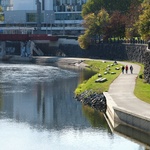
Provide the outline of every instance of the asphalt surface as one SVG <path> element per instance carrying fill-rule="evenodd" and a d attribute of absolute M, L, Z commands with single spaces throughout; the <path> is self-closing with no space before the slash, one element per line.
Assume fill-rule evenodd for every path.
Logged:
<path fill-rule="evenodd" d="M 117 106 L 118 107 L 125 110 L 138 116 L 145 117 L 150 120 L 150 104 L 146 103 L 139 99 L 134 95 L 134 91 L 136 80 L 137 77 L 140 70 L 140 66 L 136 64 L 125 62 L 118 62 L 124 65 L 128 65 L 128 68 L 131 64 L 133 67 L 133 74 L 131 74 L 130 69 L 128 71 L 128 73 L 124 73 L 126 72 L 120 74 L 117 79 L 115 79 L 113 83 L 110 85 L 109 90 L 108 92 L 111 97 Z"/>

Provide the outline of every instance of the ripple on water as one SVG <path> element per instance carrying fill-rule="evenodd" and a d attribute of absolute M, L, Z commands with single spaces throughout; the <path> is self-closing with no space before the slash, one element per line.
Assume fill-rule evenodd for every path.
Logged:
<path fill-rule="evenodd" d="M 64 78 L 72 77 L 76 76 L 76 73 L 67 70 L 63 70 L 59 68 L 50 66 L 31 65 L 18 64 L 1 64 L 0 67 L 0 83 L 3 84 L 11 83 L 15 84 L 24 83 L 35 82 L 39 81 L 38 82 L 57 80 L 59 77 L 59 79 Z"/>

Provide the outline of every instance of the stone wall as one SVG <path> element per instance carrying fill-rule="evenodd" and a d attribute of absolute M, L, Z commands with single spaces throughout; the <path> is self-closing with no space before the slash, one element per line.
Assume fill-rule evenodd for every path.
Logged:
<path fill-rule="evenodd" d="M 88 48 L 89 49 L 83 50 L 77 45 L 63 45 L 61 44 L 58 49 L 59 50 L 66 56 L 73 57 L 83 57 L 98 58 L 102 59 L 117 60 L 127 60 L 139 62 L 143 63 L 144 61 L 144 57 L 145 51 L 147 47 L 147 45 L 141 44 L 125 44 L 119 43 L 111 44 L 104 43 L 97 45 L 93 45 Z"/>
<path fill-rule="evenodd" d="M 146 51 L 144 57 L 145 55 L 144 60 L 144 67 L 145 65 L 144 72 L 144 78 L 147 83 L 150 83 L 150 50 L 148 50 Z"/>

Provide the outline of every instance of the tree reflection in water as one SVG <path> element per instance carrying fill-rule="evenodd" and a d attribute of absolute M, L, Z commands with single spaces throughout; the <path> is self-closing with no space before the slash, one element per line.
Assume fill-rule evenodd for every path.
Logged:
<path fill-rule="evenodd" d="M 98 128 L 96 127 L 101 128 L 105 130 L 109 130 L 109 127 L 103 115 L 104 114 L 100 112 L 96 110 L 95 110 L 92 108 L 86 105 L 83 105 L 82 108 L 83 113 L 89 121 L 92 126 Z"/>

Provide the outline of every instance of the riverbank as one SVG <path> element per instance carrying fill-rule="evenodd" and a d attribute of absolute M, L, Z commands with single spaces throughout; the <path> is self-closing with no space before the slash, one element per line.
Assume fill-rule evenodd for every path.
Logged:
<path fill-rule="evenodd" d="M 146 103 L 135 97 L 134 92 L 135 84 L 140 70 L 140 66 L 132 63 L 122 62 L 120 62 L 121 64 L 128 65 L 128 66 L 132 64 L 134 69 L 134 73 L 133 74 L 127 73 L 129 74 L 120 74 L 116 80 L 111 84 L 108 92 L 104 92 L 104 94 L 107 100 L 107 111 L 106 113 L 113 128 L 115 128 L 120 124 L 124 124 L 145 132 L 149 134 L 150 134 L 150 104 Z M 42 57 L 44 58 L 39 57 L 41 58 L 36 58 L 36 60 L 40 59 L 40 62 L 55 63 L 59 65 L 57 66 L 71 66 L 75 67 L 79 69 L 84 68 L 88 65 L 84 63 L 85 60 L 89 60 L 89 58 L 76 58 L 56 57 Z"/>
<path fill-rule="evenodd" d="M 104 94 L 107 100 L 107 116 L 111 122 L 113 126 L 113 128 L 115 128 L 120 124 L 124 124 L 145 132 L 149 134 L 150 134 L 150 104 L 146 103 L 135 97 L 134 92 L 135 84 L 140 70 L 140 66 L 136 64 L 125 62 L 118 62 L 124 65 L 128 65 L 128 66 L 132 64 L 134 69 L 134 73 L 133 74 L 127 73 L 129 74 L 120 74 L 116 80 L 111 84 L 108 92 L 104 92 Z M 79 69 L 84 68 L 88 65 L 83 62 L 86 60 L 91 60 L 88 58 L 69 58 L 63 57 L 65 58 L 59 57 L 49 57 L 47 58 L 43 58 L 43 61 L 48 62 L 57 63 L 59 67 L 60 66 L 71 66 L 75 67 Z"/>
<path fill-rule="evenodd" d="M 104 94 L 107 100 L 107 111 L 106 113 L 113 128 L 115 128 L 120 124 L 124 124 L 138 129 L 150 134 L 150 105 L 144 102 L 143 102 L 134 96 L 133 91 L 135 86 L 135 82 L 139 72 L 140 68 L 137 64 L 132 64 L 134 68 L 134 74 L 120 74 L 120 75 L 110 86 L 110 88 L 108 92 L 104 92 Z M 82 69 L 86 67 L 88 65 L 84 63 L 85 60 L 89 60 L 89 58 L 82 58 L 52 57 L 33 57 L 31 61 L 35 63 L 39 64 L 43 63 L 56 64 L 59 66 L 73 67 L 78 69 Z M 22 58 L 14 56 L 11 60 L 12 61 L 27 61 L 27 59 Z M 132 63 L 124 63 L 124 65 L 126 64 L 130 65 Z M 124 62 L 119 62 L 122 63 Z"/>

